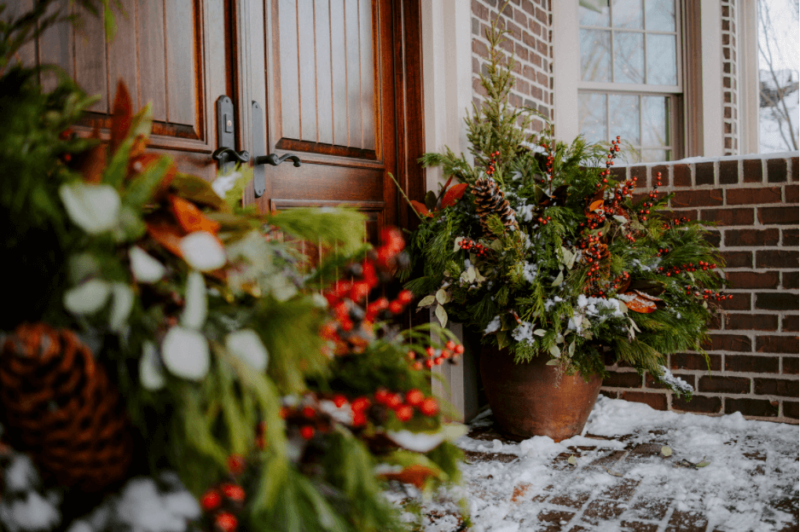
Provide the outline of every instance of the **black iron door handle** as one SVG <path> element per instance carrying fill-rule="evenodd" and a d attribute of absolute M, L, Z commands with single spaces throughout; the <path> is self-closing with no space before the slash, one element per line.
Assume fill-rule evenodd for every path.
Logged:
<path fill-rule="evenodd" d="M 278 157 L 278 155 L 274 153 L 268 155 L 262 156 L 257 156 L 254 160 L 254 165 L 267 164 L 275 166 L 279 165 L 283 162 L 287 160 L 292 160 L 295 167 L 301 167 L 301 162 L 298 156 L 291 154 L 286 154 L 282 156 Z"/>
<path fill-rule="evenodd" d="M 240 152 L 228 147 L 220 147 L 212 153 L 212 158 L 217 161 L 226 162 L 237 161 L 241 163 L 247 163 L 250 159 L 250 154 L 245 150 Z"/>

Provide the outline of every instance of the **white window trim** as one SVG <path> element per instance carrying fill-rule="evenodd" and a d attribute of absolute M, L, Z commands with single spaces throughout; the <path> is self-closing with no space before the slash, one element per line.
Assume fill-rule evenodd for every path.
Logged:
<path fill-rule="evenodd" d="M 737 18 L 737 70 L 739 93 L 738 111 L 739 115 L 739 154 L 748 154 L 759 153 L 760 147 L 759 130 L 759 87 L 757 19 L 757 0 L 739 0 Z"/>
<path fill-rule="evenodd" d="M 570 141 L 580 134 L 579 125 L 578 87 L 580 80 L 580 50 L 578 0 L 560 0 L 553 3 L 553 56 L 555 133 L 559 140 Z M 701 2 L 702 85 L 702 103 L 703 129 L 702 134 L 704 157 L 723 156 L 723 101 L 721 37 L 721 8 L 718 0 L 685 0 Z"/>

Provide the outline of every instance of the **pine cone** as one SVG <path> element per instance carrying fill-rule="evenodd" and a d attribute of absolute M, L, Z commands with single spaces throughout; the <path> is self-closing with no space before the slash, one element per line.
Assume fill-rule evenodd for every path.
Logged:
<path fill-rule="evenodd" d="M 64 486 L 74 487 L 85 492 L 97 492 L 124 478 L 132 459 L 132 442 L 129 422 L 116 390 L 109 381 L 103 367 L 96 364 L 91 352 L 72 331 L 64 330 L 57 331 L 44 324 L 18 326 L 14 334 L 4 338 L 0 360 L 0 400 L 7 438 L 18 448 L 30 454 L 44 477 Z"/>
<path fill-rule="evenodd" d="M 505 198 L 504 193 L 492 178 L 483 178 L 477 180 L 470 190 L 475 197 L 476 210 L 479 217 L 484 234 L 487 236 L 495 237 L 488 226 L 488 219 L 490 215 L 495 214 L 499 216 L 504 226 L 509 229 L 518 227 L 515 217 L 515 213 Z"/>

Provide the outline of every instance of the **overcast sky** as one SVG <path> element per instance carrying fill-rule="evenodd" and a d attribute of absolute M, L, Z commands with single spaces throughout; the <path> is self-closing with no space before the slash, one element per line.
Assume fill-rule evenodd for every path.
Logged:
<path fill-rule="evenodd" d="M 797 71 L 800 67 L 800 42 L 798 38 L 798 0 L 759 0 L 760 7 L 766 9 L 769 14 L 769 20 L 772 24 L 772 30 L 768 36 L 764 33 L 762 26 L 759 22 L 759 41 L 762 46 L 765 42 L 765 38 L 769 38 L 771 42 L 775 69 L 789 69 Z M 763 57 L 759 53 L 759 68 L 766 68 Z"/>

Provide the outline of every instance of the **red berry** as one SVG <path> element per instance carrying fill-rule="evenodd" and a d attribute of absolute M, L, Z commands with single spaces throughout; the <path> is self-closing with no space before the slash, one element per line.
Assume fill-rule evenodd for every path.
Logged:
<path fill-rule="evenodd" d="M 333 401 L 336 407 L 340 408 L 347 403 L 347 400 L 345 396 L 341 395 L 338 395 L 334 396 Z"/>
<path fill-rule="evenodd" d="M 422 362 L 418 361 L 414 363 L 413 368 L 416 370 L 420 370 L 424 367 L 423 366 Z"/>
<path fill-rule="evenodd" d="M 354 413 L 361 412 L 367 409 L 370 405 L 370 401 L 365 397 L 360 397 L 351 402 L 351 407 Z"/>
<path fill-rule="evenodd" d="M 422 401 L 419 407 L 420 411 L 426 416 L 431 416 L 435 415 L 438 411 L 438 405 L 437 401 L 433 398 L 427 398 Z"/>
<path fill-rule="evenodd" d="M 409 350 L 407 354 L 407 358 L 412 361 L 416 359 L 416 354 L 413 350 Z"/>
<path fill-rule="evenodd" d="M 446 348 L 452 351 L 453 350 L 454 350 L 456 346 L 455 342 L 454 342 L 451 340 L 446 343 Z"/>
<path fill-rule="evenodd" d="M 411 406 L 405 405 L 401 405 L 395 410 L 395 414 L 398 419 L 403 422 L 407 422 L 412 418 L 413 414 L 413 410 Z"/>
<path fill-rule="evenodd" d="M 246 463 L 245 460 L 242 456 L 233 454 L 229 456 L 227 460 L 227 465 L 230 472 L 234 475 L 238 475 L 244 472 L 245 467 Z"/>
<path fill-rule="evenodd" d="M 413 298 L 413 294 L 411 291 L 407 290 L 402 290 L 398 295 L 397 300 L 404 304 L 407 304 L 411 302 Z"/>
<path fill-rule="evenodd" d="M 393 393 L 388 394 L 386 401 L 386 406 L 391 409 L 395 409 L 402 405 L 402 400 L 399 394 Z"/>
<path fill-rule="evenodd" d="M 431 370 L 434 364 L 433 360 L 429 358 L 425 360 L 425 367 Z"/>
<path fill-rule="evenodd" d="M 374 396 L 376 402 L 380 404 L 385 404 L 389 395 L 389 393 L 386 389 L 382 388 L 380 388 L 375 392 Z"/>
<path fill-rule="evenodd" d="M 432 357 L 435 356 L 435 349 L 432 347 L 428 347 L 425 351 L 428 357 Z"/>
<path fill-rule="evenodd" d="M 396 314 L 400 314 L 403 310 L 404 306 L 403 305 L 400 301 L 397 300 L 393 301 L 389 304 L 389 309 L 391 313 Z"/>
<path fill-rule="evenodd" d="M 302 415 L 307 418 L 310 419 L 314 417 L 315 417 L 316 413 L 314 409 L 308 406 L 307 406 L 302 409 Z"/>
<path fill-rule="evenodd" d="M 227 512 L 223 512 L 216 516 L 215 521 L 215 525 L 223 532 L 234 532 L 238 526 L 238 522 L 235 516 Z"/>
<path fill-rule="evenodd" d="M 424 395 L 420 390 L 416 389 L 411 389 L 406 394 L 406 403 L 411 406 L 417 406 L 421 404 L 424 399 Z"/>
<path fill-rule="evenodd" d="M 314 434 L 314 430 L 313 427 L 309 426 L 303 426 L 300 430 L 300 434 L 302 438 L 308 440 L 312 438 Z"/>
<path fill-rule="evenodd" d="M 215 509 L 220 505 L 221 501 L 221 497 L 219 493 L 215 490 L 209 490 L 202 496 L 200 502 L 202 507 L 204 511 L 209 512 Z"/>
<path fill-rule="evenodd" d="M 236 502 L 242 502 L 245 498 L 245 493 L 244 489 L 240 486 L 233 484 L 223 484 L 221 487 L 222 492 L 227 498 Z"/>
<path fill-rule="evenodd" d="M 366 419 L 365 414 L 361 411 L 355 411 L 353 417 L 353 425 L 354 427 L 358 427 L 362 426 L 366 424 Z"/>

